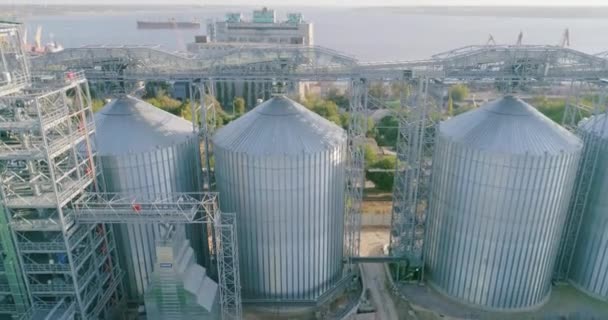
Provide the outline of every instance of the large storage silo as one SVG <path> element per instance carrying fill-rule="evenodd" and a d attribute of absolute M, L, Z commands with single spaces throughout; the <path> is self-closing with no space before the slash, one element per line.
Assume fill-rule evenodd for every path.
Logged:
<path fill-rule="evenodd" d="M 576 170 L 582 147 L 580 140 L 541 114 L 536 109 L 519 99 L 509 96 L 441 123 L 438 127 L 433 165 L 433 173 L 425 252 L 430 284 L 440 292 L 463 303 L 487 310 L 522 310 L 539 306 L 548 299 L 551 288 L 551 277 Z"/>
<path fill-rule="evenodd" d="M 197 135 L 193 132 L 191 123 L 142 101 L 130 96 L 124 96 L 108 104 L 95 115 L 97 134 L 95 148 L 101 160 L 105 192 L 127 193 L 144 200 L 150 196 L 175 192 L 196 192 L 198 187 L 199 151 Z M 152 271 L 155 257 L 155 241 L 163 231 L 158 224 L 132 225 L 116 225 L 116 236 L 119 248 L 121 268 L 126 272 L 126 288 L 129 299 L 141 301 Z M 198 245 L 198 250 L 203 250 L 201 243 L 201 235 L 196 235 L 193 230 L 189 230 L 192 246 Z"/>
<path fill-rule="evenodd" d="M 602 300 L 608 300 L 608 198 L 606 197 L 608 190 L 608 124 L 605 113 L 582 122 L 579 127 L 578 133 L 585 143 L 585 150 L 583 162 L 590 166 L 595 161 L 595 168 L 592 174 L 591 184 L 577 239 L 570 272 L 570 279 L 574 286 L 588 294 Z"/>
<path fill-rule="evenodd" d="M 245 299 L 294 301 L 299 300 L 314 300 L 329 289 L 341 276 L 343 253 L 343 222 L 346 154 L 346 135 L 343 129 L 315 114 L 299 104 L 283 96 L 277 96 L 261 104 L 237 120 L 220 129 L 214 137 L 216 180 L 220 197 L 220 206 L 223 212 L 235 212 L 237 216 L 242 293 Z"/>

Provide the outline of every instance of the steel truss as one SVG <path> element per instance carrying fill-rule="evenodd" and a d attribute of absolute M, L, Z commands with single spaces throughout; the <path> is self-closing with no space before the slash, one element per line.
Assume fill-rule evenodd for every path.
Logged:
<path fill-rule="evenodd" d="M 428 189 L 430 181 L 431 165 L 431 159 L 434 142 L 434 123 L 430 117 L 430 104 L 427 100 L 430 80 L 426 78 L 408 79 L 408 75 L 404 75 L 400 87 L 412 90 L 408 97 L 402 91 L 401 98 L 401 109 L 396 112 L 399 123 L 397 142 L 397 164 L 395 170 L 395 180 L 393 192 L 393 200 L 391 230 L 391 255 L 401 257 L 407 257 L 409 266 L 418 267 L 422 266 L 424 236 L 426 215 L 428 204 Z"/>
<path fill-rule="evenodd" d="M 211 139 L 217 127 L 217 104 L 215 100 L 215 83 L 210 79 L 208 80 L 200 80 L 196 90 L 192 90 L 192 92 L 197 92 L 199 100 L 200 123 L 198 125 L 200 138 L 202 143 L 201 154 L 201 162 L 204 168 L 202 186 L 203 186 L 203 190 L 210 191 L 214 190 L 215 179 L 211 165 L 213 157 L 213 147 L 211 141 Z M 196 101 L 193 95 L 192 102 Z M 193 115 L 198 115 L 198 113 L 193 112 Z"/>
<path fill-rule="evenodd" d="M 165 224 L 184 223 L 210 223 L 210 219 L 216 215 L 218 197 L 218 193 L 175 193 L 146 195 L 143 199 L 120 193 L 86 193 L 74 203 L 75 217 L 76 223 L 91 223 L 126 224 L 161 223 Z"/>
<path fill-rule="evenodd" d="M 256 81 L 281 78 L 287 81 L 312 81 L 365 78 L 369 81 L 375 79 L 400 78 L 403 70 L 411 70 L 414 75 L 432 78 L 470 80 L 521 79 L 524 73 L 527 81 L 543 81 L 573 79 L 583 80 L 608 78 L 608 59 L 557 46 L 537 45 L 502 45 L 470 46 L 439 54 L 425 60 L 366 63 L 344 58 L 342 54 L 320 47 L 303 47 L 265 46 L 250 46 L 239 48 L 214 57 L 180 55 L 163 51 L 158 48 L 142 47 L 92 47 L 69 49 L 59 53 L 46 55 L 32 61 L 41 70 L 62 70 L 85 69 L 89 80 L 96 82 L 111 81 L 188 81 L 202 78 L 220 80 L 246 79 Z M 260 68 L 259 64 L 265 64 L 266 68 Z"/>
<path fill-rule="evenodd" d="M 601 137 L 607 128 L 606 118 L 601 121 L 595 121 L 590 129 L 595 134 L 583 135 L 576 131 L 580 121 L 587 117 L 605 114 L 608 110 L 608 91 L 607 84 L 603 81 L 594 81 L 590 82 L 571 82 L 570 96 L 567 102 L 562 125 L 569 130 L 579 135 L 585 142 L 577 175 L 577 182 L 574 187 L 572 200 L 570 204 L 564 230 L 561 236 L 559 250 L 554 273 L 554 279 L 561 281 L 567 281 L 571 266 L 573 257 L 589 195 L 595 176 L 596 169 L 598 165 L 599 152 L 600 148 L 587 148 L 588 143 L 593 144 L 592 140 Z"/>
<path fill-rule="evenodd" d="M 350 82 L 350 99 L 349 103 L 351 116 L 348 128 L 348 135 L 347 144 L 348 156 L 346 182 L 345 225 L 345 254 L 347 258 L 359 256 L 360 244 L 361 214 L 363 191 L 365 187 L 364 147 L 367 128 L 367 117 L 366 113 L 368 100 L 368 82 L 364 79 L 355 79 Z M 348 261 L 352 268 L 352 263 Z"/>
<path fill-rule="evenodd" d="M 219 213 L 214 217 L 215 242 L 217 253 L 217 259 L 219 278 L 221 313 L 222 312 L 222 320 L 238 320 L 242 319 L 242 313 L 241 290 L 238 256 L 237 223 L 235 214 Z"/>
<path fill-rule="evenodd" d="M 46 84 L 40 86 L 36 83 L 12 95 L 0 97 L 0 164 L 2 168 L 0 193 L 8 230 L 2 230 L 3 250 L 11 262 L 10 266 L 14 273 L 24 275 L 11 281 L 23 284 L 23 290 L 17 286 L 10 291 L 26 292 L 28 296 L 17 303 L 32 309 L 26 310 L 16 310 L 20 315 L 33 318 L 45 313 L 55 314 L 57 319 L 72 318 L 77 315 L 85 319 L 94 319 L 101 315 L 106 316 L 114 304 L 120 302 L 121 296 L 120 281 L 121 273 L 116 264 L 117 255 L 112 233 L 103 224 L 85 225 L 76 225 L 68 205 L 89 187 L 95 188 L 96 169 L 94 152 L 91 147 L 91 140 L 95 134 L 89 89 L 83 73 L 69 72 L 52 81 L 59 87 L 54 90 Z M 10 235 L 11 241 L 4 239 Z"/>
<path fill-rule="evenodd" d="M 114 224 L 135 224 L 158 223 L 167 225 L 182 224 L 206 224 L 213 229 L 215 236 L 213 246 L 213 250 L 217 257 L 216 261 L 219 276 L 220 304 L 223 319 L 241 319 L 242 315 L 241 302 L 236 229 L 236 222 L 234 214 L 220 213 L 217 194 L 210 191 L 205 193 L 176 193 L 153 195 L 147 195 L 141 198 L 118 193 L 85 193 L 81 198 L 74 202 L 74 213 L 76 223 L 85 225 L 93 223 Z"/>
<path fill-rule="evenodd" d="M 257 48 L 239 49 L 225 56 L 214 57 L 205 62 L 203 57 L 187 56 L 175 56 L 155 48 L 97 48 L 91 47 L 69 51 L 56 55 L 51 54 L 37 61 L 37 65 L 50 67 L 56 70 L 79 68 L 86 69 L 88 79 L 96 84 L 106 81 L 138 82 L 143 81 L 185 81 L 191 84 L 193 115 L 197 93 L 201 107 L 201 136 L 204 144 L 202 157 L 206 172 L 203 184 L 208 191 L 212 186 L 212 173 L 209 163 L 212 155 L 209 139 L 215 121 L 209 121 L 210 110 L 204 98 L 205 94 L 216 95 L 214 82 L 247 81 L 254 83 L 267 83 L 271 81 L 297 82 L 316 81 L 350 81 L 350 110 L 353 114 L 349 128 L 349 151 L 347 195 L 345 218 L 345 256 L 358 257 L 361 199 L 364 179 L 361 143 L 365 135 L 365 122 L 357 114 L 365 115 L 368 104 L 373 102 L 367 94 L 367 85 L 373 81 L 398 81 L 410 87 L 412 94 L 401 96 L 401 108 L 397 113 L 399 121 L 399 132 L 391 234 L 391 251 L 394 256 L 407 257 L 410 265 L 423 265 L 424 224 L 426 217 L 426 207 L 433 141 L 433 122 L 430 115 L 429 86 L 434 83 L 441 85 L 447 80 L 457 82 L 507 83 L 509 91 L 524 84 L 531 86 L 568 81 L 596 83 L 608 78 L 608 60 L 567 48 L 552 46 L 518 45 L 514 46 L 488 45 L 466 47 L 439 54 L 425 60 L 413 61 L 372 63 L 348 62 L 338 59 L 317 59 L 305 62 L 311 57 L 292 51 L 290 56 L 280 49 Z M 572 119 L 577 119 L 574 104 L 568 104 L 566 126 L 575 127 Z M 573 245 L 576 227 L 570 227 L 566 242 Z M 334 52 L 323 52 L 331 57 Z M 101 64 L 107 64 L 107 67 L 97 68 Z M 577 226 L 571 220 L 568 226 Z M 260 64 L 265 64 L 267 68 L 259 68 Z"/>
<path fill-rule="evenodd" d="M 29 72 L 29 66 L 22 42 L 23 36 L 20 24 L 7 22 L 0 22 L 0 57 L 1 61 L 0 72 L 0 96 L 4 96 L 16 93 L 27 87 L 30 81 Z"/>

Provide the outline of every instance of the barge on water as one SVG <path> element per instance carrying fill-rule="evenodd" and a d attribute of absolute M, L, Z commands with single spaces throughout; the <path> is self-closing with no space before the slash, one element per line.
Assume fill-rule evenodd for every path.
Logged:
<path fill-rule="evenodd" d="M 167 21 L 137 21 L 137 29 L 201 29 L 201 23 L 194 21 L 190 22 L 184 21 L 176 21 L 175 19 L 171 19 Z"/>

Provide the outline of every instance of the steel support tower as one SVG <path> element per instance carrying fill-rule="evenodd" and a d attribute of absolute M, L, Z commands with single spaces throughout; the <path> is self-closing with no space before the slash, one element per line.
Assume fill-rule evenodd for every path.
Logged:
<path fill-rule="evenodd" d="M 397 154 L 397 161 L 393 194 L 392 218 L 390 239 L 392 256 L 407 257 L 410 266 L 419 268 L 422 264 L 422 251 L 424 240 L 424 226 L 428 201 L 428 188 L 430 179 L 434 124 L 429 117 L 429 108 L 427 99 L 429 84 L 428 78 L 408 79 L 408 75 L 404 74 L 401 84 L 402 88 L 409 88 L 410 93 L 406 96 L 406 92 L 401 94 L 401 109 L 396 112 L 399 125 L 396 150 Z M 401 275 L 397 275 L 398 281 Z"/>
<path fill-rule="evenodd" d="M 63 312 L 66 317 L 74 316 L 81 319 L 95 319 L 99 317 L 111 317 L 111 306 L 121 302 L 120 279 L 121 273 L 117 266 L 117 254 L 112 231 L 102 224 L 82 225 L 75 224 L 73 211 L 70 207 L 72 201 L 89 188 L 96 189 L 96 172 L 95 154 L 90 145 L 95 133 L 89 88 L 83 73 L 68 73 L 52 82 L 57 88 L 51 88 L 49 84 L 43 84 L 38 88 L 37 83 L 11 95 L 0 97 L 0 135 L 0 164 L 2 168 L 0 193 L 6 222 L 9 230 L 3 230 L 3 238 L 11 237 L 13 247 L 3 240 L 6 255 L 18 267 L 27 293 L 33 307 L 28 313 L 33 316 L 48 311 Z M 59 304 L 64 307 L 55 308 Z"/>
<path fill-rule="evenodd" d="M 365 140 L 367 128 L 367 117 L 366 113 L 368 100 L 368 82 L 363 78 L 351 80 L 349 91 L 350 94 L 349 109 L 351 115 L 348 127 L 347 148 L 348 154 L 347 158 L 346 183 L 345 224 L 345 257 L 359 257 L 360 243 L 361 215 L 363 192 L 365 187 L 364 150 Z M 353 266 L 349 258 L 349 267 Z"/>

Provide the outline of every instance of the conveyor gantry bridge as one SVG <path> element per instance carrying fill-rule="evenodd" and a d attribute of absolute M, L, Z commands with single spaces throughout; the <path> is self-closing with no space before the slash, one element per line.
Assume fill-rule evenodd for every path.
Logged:
<path fill-rule="evenodd" d="M 563 80 L 567 79 L 587 80 L 608 78 L 608 60 L 602 55 L 592 55 L 565 47 L 546 45 L 494 45 L 468 46 L 435 55 L 428 59 L 408 61 L 362 62 L 324 47 L 280 46 L 263 45 L 259 46 L 250 45 L 231 48 L 220 55 L 196 55 L 164 51 L 157 47 L 127 46 L 91 46 L 69 49 L 32 59 L 33 65 L 40 69 L 67 70 L 84 68 L 90 81 L 136 81 L 149 80 L 188 81 L 198 79 L 240 79 L 255 80 L 282 79 L 304 81 L 316 81 L 352 78 L 381 79 L 400 78 L 405 70 L 417 76 L 474 80 L 491 79 Z M 265 68 L 251 67 L 263 63 Z"/>
<path fill-rule="evenodd" d="M 139 197 L 120 193 L 85 193 L 73 203 L 75 222 L 83 224 L 174 224 L 191 224 L 196 223 L 213 225 L 215 237 L 214 246 L 219 278 L 221 312 L 223 320 L 242 319 L 238 262 L 238 255 L 236 233 L 236 221 L 234 215 L 220 212 L 218 201 L 218 193 L 212 192 L 200 192 L 198 193 L 179 193 L 151 194 Z"/>

